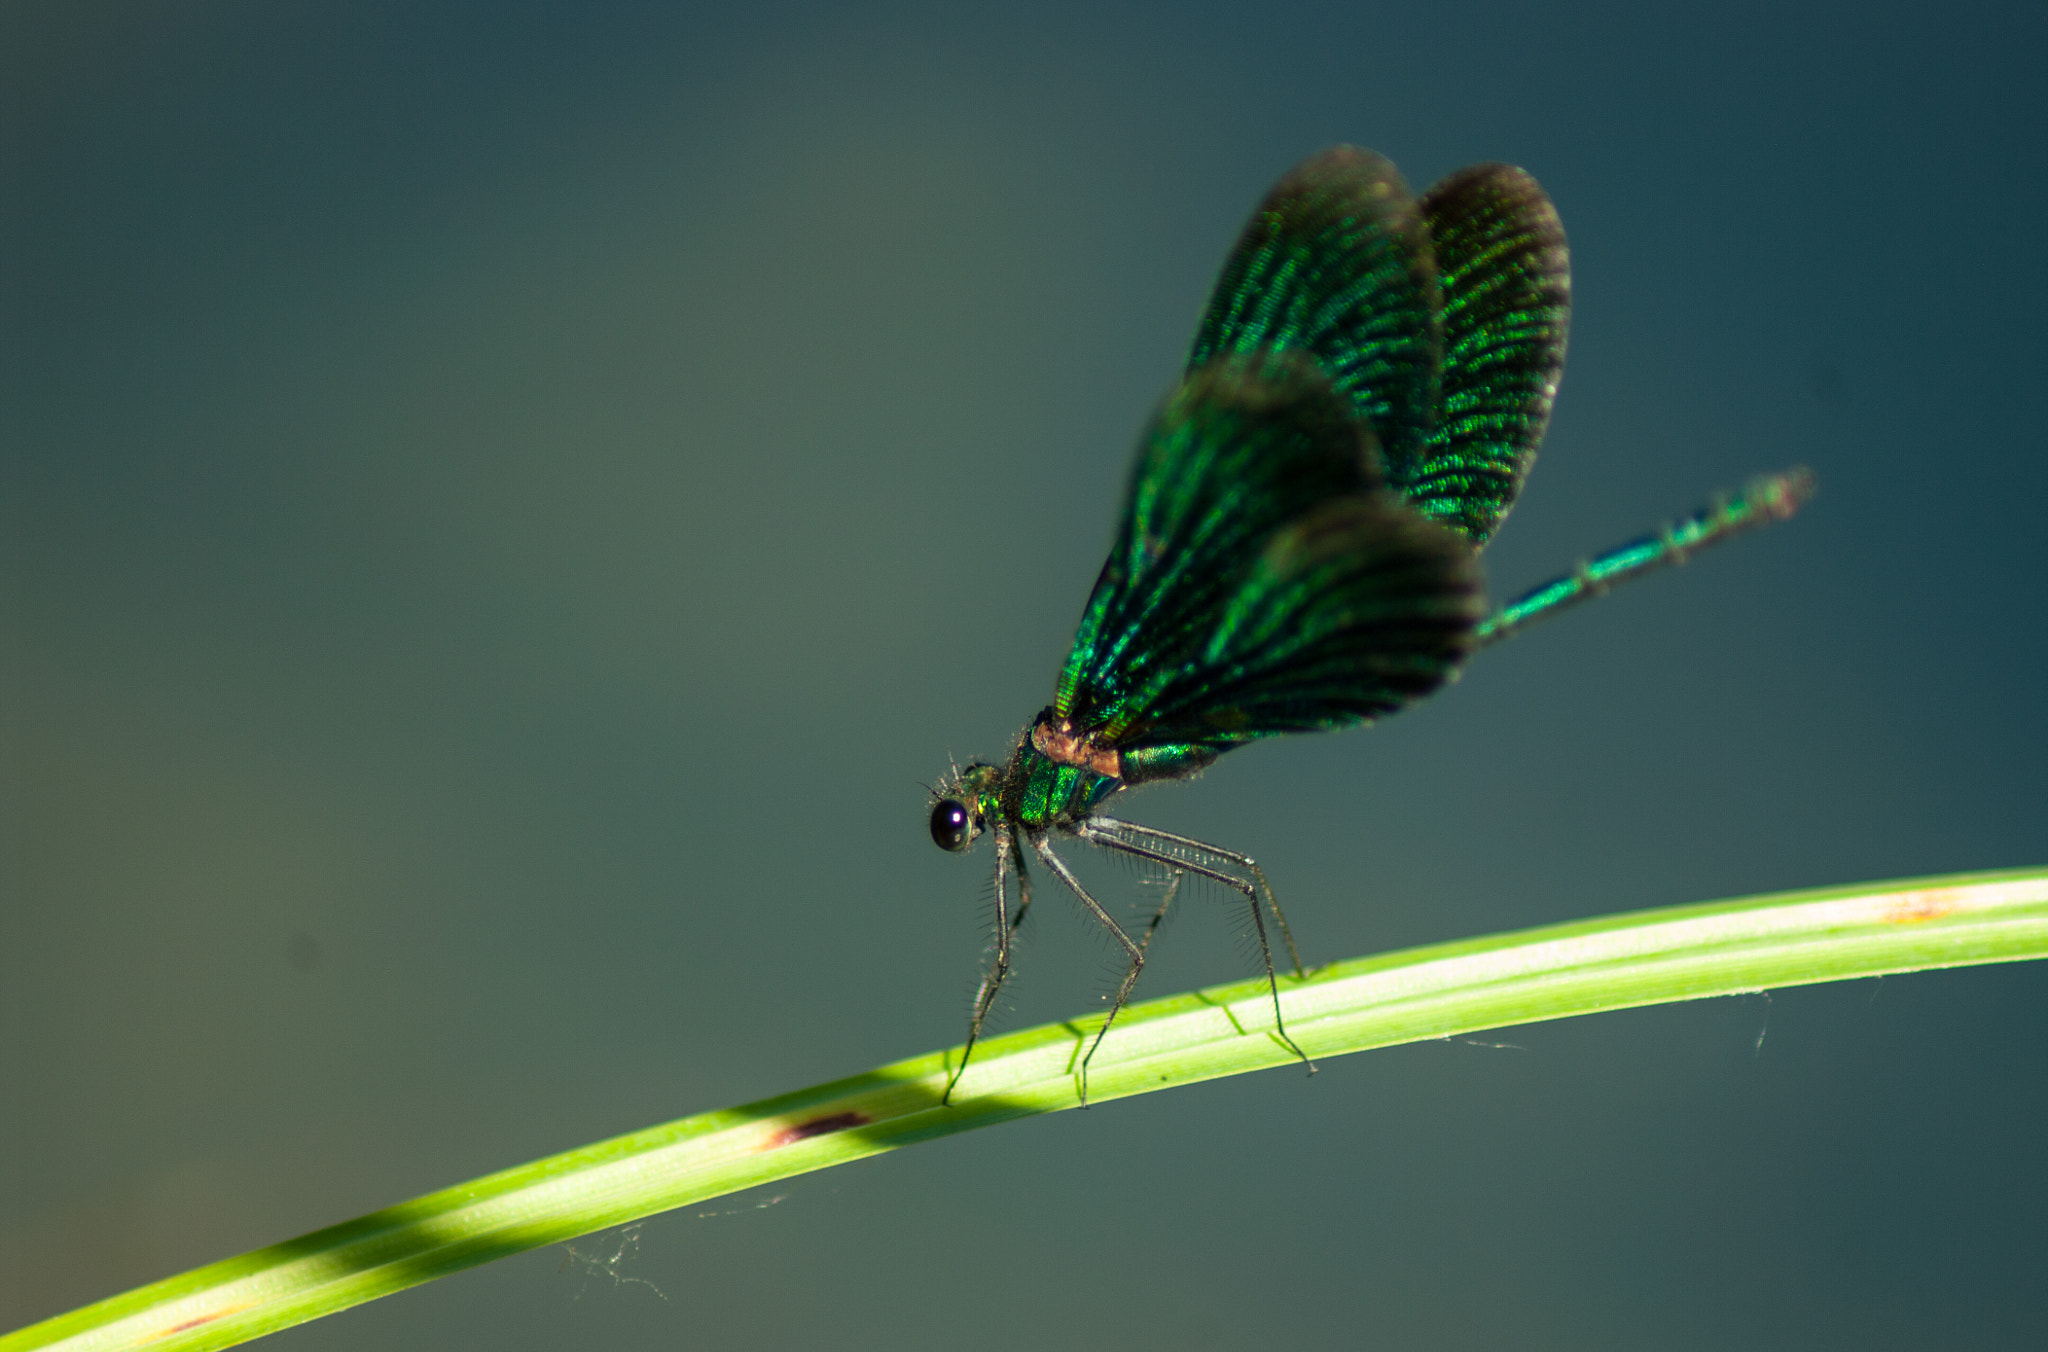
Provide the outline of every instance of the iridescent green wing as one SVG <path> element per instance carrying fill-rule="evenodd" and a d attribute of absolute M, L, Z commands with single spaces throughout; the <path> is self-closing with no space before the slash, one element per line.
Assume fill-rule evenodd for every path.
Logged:
<path fill-rule="evenodd" d="M 1393 165 L 1372 151 L 1340 145 L 1309 158 L 1284 177 L 1261 203 L 1228 258 L 1197 331 L 1187 367 L 1191 372 L 1220 355 L 1267 349 L 1298 352 L 1313 360 L 1373 430 L 1395 483 L 1403 482 L 1418 464 L 1433 425 L 1441 350 L 1438 287 L 1429 234 L 1420 209 Z"/>
<path fill-rule="evenodd" d="M 1249 739 L 1369 721 L 1427 693 L 1445 680 L 1466 652 L 1481 612 L 1480 584 L 1470 542 L 1423 519 L 1380 485 L 1368 429 L 1317 366 L 1288 353 L 1263 353 L 1216 360 L 1183 380 L 1157 415 L 1140 448 L 1120 535 L 1090 598 L 1054 706 L 1101 747 L 1123 750 L 1127 779 L 1173 774 Z"/>
<path fill-rule="evenodd" d="M 1434 186 L 1421 199 L 1442 291 L 1443 373 L 1435 424 L 1419 460 L 1389 466 L 1394 485 L 1418 510 L 1484 544 L 1509 509 L 1541 443 L 1563 365 L 1571 300 L 1566 240 L 1556 211 L 1533 177 L 1510 165 L 1488 164 L 1463 169 Z"/>
<path fill-rule="evenodd" d="M 1149 692 L 1140 720 L 1113 740 L 1126 753 L 1127 779 L 1143 779 L 1148 749 L 1164 749 L 1170 774 L 1188 749 L 1201 749 L 1203 760 L 1246 741 L 1281 733 L 1322 730 L 1370 722 L 1436 690 L 1466 657 L 1483 610 L 1482 587 L 1469 541 L 1422 518 L 1390 493 L 1335 499 L 1277 533 L 1246 572 L 1205 642 L 1189 648 L 1171 677 Z"/>

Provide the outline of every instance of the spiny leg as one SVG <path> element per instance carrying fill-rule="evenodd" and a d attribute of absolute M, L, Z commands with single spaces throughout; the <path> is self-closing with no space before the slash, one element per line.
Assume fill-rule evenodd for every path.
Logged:
<path fill-rule="evenodd" d="M 1094 917 L 1108 930 L 1130 959 L 1130 965 L 1114 997 L 1106 1020 L 1081 1061 L 1079 1069 L 1081 1103 L 1086 1107 L 1088 1066 L 1118 1014 L 1125 1005 L 1144 964 L 1144 948 L 1134 941 L 1086 890 L 1063 861 L 1052 850 L 1048 839 L 1040 835 L 1032 839 L 1033 848 L 1051 872 L 1077 896 Z"/>
<path fill-rule="evenodd" d="M 1277 988 L 1277 977 L 1257 890 L 1251 882 L 1219 870 L 1176 857 L 1163 851 L 1117 838 L 1114 834 L 1090 830 L 1091 823 L 1084 823 L 1079 833 L 1082 838 L 1106 848 L 1161 864 L 1171 868 L 1209 878 L 1237 891 L 1245 897 L 1253 920 L 1263 959 L 1274 1011 L 1277 1036 L 1306 1066 L 1311 1075 L 1317 1070 L 1315 1063 L 1286 1031 Z M 1229 853 L 1204 846 L 1220 856 Z"/>
<path fill-rule="evenodd" d="M 1139 942 L 1140 952 L 1147 951 L 1152 940 L 1177 895 L 1178 890 L 1186 875 L 1177 868 L 1171 871 L 1167 887 L 1161 900 L 1146 928 L 1144 935 Z"/>
<path fill-rule="evenodd" d="M 964 1072 L 999 991 L 1011 968 L 1013 939 L 1031 904 L 1031 882 L 1021 849 L 1014 834 L 1005 827 L 998 826 L 995 885 L 997 910 L 997 941 L 995 954 L 983 976 L 975 998 L 969 1029 L 960 1064 L 949 1079 L 940 1102 L 945 1105 Z M 1007 907 L 1006 872 L 1014 871 L 1018 883 L 1019 901 L 1013 914 Z"/>
<path fill-rule="evenodd" d="M 1105 828 L 1168 843 L 1224 860 L 1251 872 L 1280 928 L 1296 977 L 1301 978 L 1306 974 L 1290 929 L 1271 886 L 1260 867 L 1251 857 L 1204 842 L 1122 819 L 1095 815 L 1085 825 L 1091 828 Z"/>

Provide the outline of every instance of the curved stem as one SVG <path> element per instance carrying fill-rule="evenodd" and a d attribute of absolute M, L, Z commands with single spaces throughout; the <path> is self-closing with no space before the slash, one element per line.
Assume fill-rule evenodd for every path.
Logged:
<path fill-rule="evenodd" d="M 949 1106 L 941 1103 L 957 1048 L 743 1107 L 695 1116 L 530 1163 L 139 1289 L 1 1337 L 0 1349 L 219 1349 L 469 1267 L 705 1199 L 956 1132 L 1077 1105 L 1076 1065 L 1101 1015 L 986 1040 Z M 1617 916 L 1357 959 L 1280 982 L 1287 1028 L 1316 1057 L 1612 1009 L 1875 975 L 2048 956 L 2048 868 L 1816 890 Z M 1295 1053 L 1273 1033 L 1263 978 L 1125 1008 L 1089 1075 L 1092 1104 L 1295 1061 Z"/>

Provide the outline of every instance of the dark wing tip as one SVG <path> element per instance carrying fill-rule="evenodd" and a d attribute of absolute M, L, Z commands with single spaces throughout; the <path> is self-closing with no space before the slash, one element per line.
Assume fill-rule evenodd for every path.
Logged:
<path fill-rule="evenodd" d="M 1564 271 L 1566 240 L 1559 214 L 1544 189 L 1533 176 L 1521 167 L 1496 161 L 1469 166 L 1449 174 L 1430 187 L 1421 200 L 1425 214 L 1434 220 L 1491 220 L 1513 223 L 1517 232 L 1528 237 L 1538 258 L 1560 272 Z"/>
<path fill-rule="evenodd" d="M 1298 163 L 1285 174 L 1268 197 L 1276 199 L 1297 191 L 1305 184 L 1318 184 L 1331 181 L 1384 182 L 1394 185 L 1405 193 L 1407 187 L 1396 166 L 1386 157 L 1371 149 L 1347 143 L 1339 143 L 1313 153 Z"/>

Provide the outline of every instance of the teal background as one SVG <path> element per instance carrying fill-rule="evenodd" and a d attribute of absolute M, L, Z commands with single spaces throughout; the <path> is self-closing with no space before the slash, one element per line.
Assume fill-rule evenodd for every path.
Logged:
<path fill-rule="evenodd" d="M 1314 959 L 1749 891 L 2044 862 L 2043 551 L 2048 11 L 2037 5 L 975 5 L 14 4 L 4 6 L 4 795 L 0 891 L 0 1328 L 597 1137 L 852 1072 L 958 1040 L 977 966 L 989 862 L 931 848 L 924 787 L 953 756 L 993 755 L 1044 702 L 1104 548 L 1135 432 L 1174 374 L 1224 250 L 1261 192 L 1303 154 L 1341 140 L 1387 152 L 1418 188 L 1466 162 L 1517 161 L 1549 187 L 1572 238 L 1578 306 L 1553 433 L 1488 566 L 1507 594 L 1766 469 L 1810 462 L 1823 488 L 1808 514 L 1487 652 L 1454 688 L 1369 732 L 1266 743 L 1130 802 L 1130 815 L 1256 853 Z M 281 1349 L 402 1347 L 2025 1348 L 2048 1341 L 2047 971 L 2025 967 L 1935 974 L 1629 1013 L 1337 1060 L 1312 1080 L 1281 1070 L 956 1138 L 647 1223 L 614 1268 L 532 1253 L 279 1336 Z M 1048 898 L 1006 1027 L 1091 1008 L 1112 964 L 1073 906 Z M 1219 903 L 1194 895 L 1140 994 L 1247 975 Z M 1093 872 L 1130 904 L 1141 880 Z"/>

